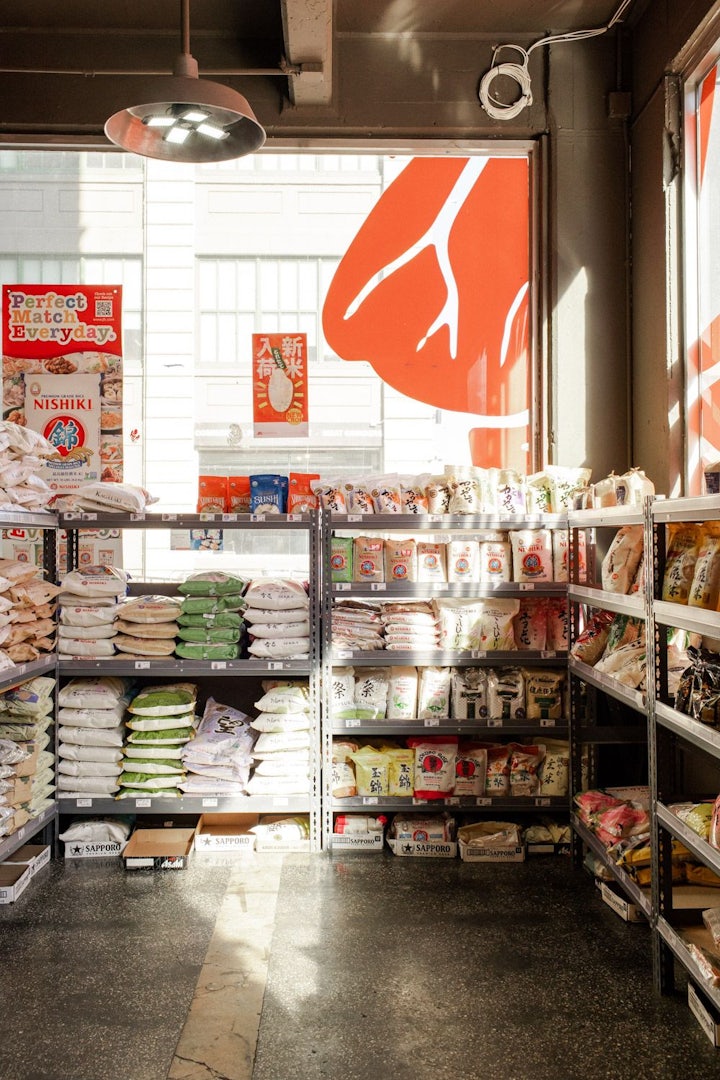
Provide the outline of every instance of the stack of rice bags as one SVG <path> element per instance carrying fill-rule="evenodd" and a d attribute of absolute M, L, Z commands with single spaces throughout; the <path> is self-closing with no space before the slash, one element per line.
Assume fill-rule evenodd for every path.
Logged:
<path fill-rule="evenodd" d="M 194 737 L 196 724 L 195 710 L 197 699 L 197 686 L 183 682 L 148 686 L 134 697 L 128 706 L 126 722 L 128 733 L 123 753 L 122 770 L 119 780 L 120 788 L 119 798 L 145 798 L 149 796 L 176 798 L 181 796 L 180 786 L 185 779 L 185 766 L 182 759 L 184 746 Z"/>
<path fill-rule="evenodd" d="M 298 582 L 288 579 L 255 579 L 250 583 L 245 596 L 246 605 L 244 619 L 249 628 L 250 642 L 247 650 L 252 658 L 262 659 L 308 658 L 310 647 L 309 599 L 306 588 Z"/>
<path fill-rule="evenodd" d="M 0 665 L 0 669 L 8 668 L 17 663 L 23 663 L 39 659 L 41 654 L 52 651 L 55 646 L 55 599 L 60 590 L 57 586 L 42 580 L 43 569 L 18 560 L 0 559 Z"/>
<path fill-rule="evenodd" d="M 19 744 L 27 751 L 37 748 L 38 756 L 35 770 L 31 775 L 31 792 L 29 801 L 22 804 L 31 818 L 39 815 L 53 803 L 52 795 L 55 790 L 55 754 L 49 749 L 50 737 L 48 729 L 54 721 L 53 691 L 56 684 L 53 678 L 41 675 L 7 691 L 0 697 L 0 738 Z M 24 775 L 21 764 L 15 775 Z"/>
<path fill-rule="evenodd" d="M 254 796 L 286 796 L 307 794 L 309 790 L 309 778 L 311 766 L 311 721 L 308 683 L 262 681 L 263 695 L 254 705 L 261 713 L 251 722 L 251 727 L 259 734 L 253 750 L 255 765 L 254 771 L 247 785 L 247 794 Z"/>
<path fill-rule="evenodd" d="M 228 797 L 245 794 L 250 768 L 253 762 L 252 749 L 255 737 L 246 714 L 229 706 L 217 703 L 213 698 L 209 698 L 194 739 L 183 748 L 182 759 L 188 773 L 180 786 L 184 794 L 190 796 L 218 795 Z"/>
<path fill-rule="evenodd" d="M 354 600 L 333 601 L 331 621 L 332 645 L 337 650 L 359 650 L 366 651 L 385 648 L 384 628 L 378 604 Z"/>
<path fill-rule="evenodd" d="M 172 656 L 175 650 L 176 638 L 180 628 L 177 621 L 182 609 L 182 597 L 153 594 L 123 599 L 118 606 L 115 627 L 118 633 L 113 640 L 117 650 L 127 658 L 147 658 Z"/>
<path fill-rule="evenodd" d="M 202 571 L 191 575 L 178 586 L 182 599 L 182 606 L 178 621 L 178 642 L 175 648 L 176 656 L 187 659 L 210 660 L 230 660 L 239 658 L 243 625 L 241 614 L 245 582 L 234 576 L 221 571 Z"/>
<path fill-rule="evenodd" d="M 381 617 L 384 628 L 385 646 L 386 650 L 403 651 L 424 651 L 437 649 L 439 645 L 439 631 L 436 613 L 429 602 L 420 601 L 382 603 L 381 608 Z"/>
<path fill-rule="evenodd" d="M 26 824 L 30 816 L 26 807 L 17 799 L 16 792 L 18 783 L 22 783 L 22 773 L 23 763 L 30 761 L 32 755 L 25 744 L 0 738 L 0 837 L 10 835 Z"/>
<path fill-rule="evenodd" d="M 59 745 L 58 784 L 58 798 L 107 798 L 117 793 L 119 777 L 122 770 L 123 719 L 130 697 L 132 683 L 128 680 L 111 676 L 75 678 L 60 689 L 58 696 Z"/>
<path fill-rule="evenodd" d="M 48 485 L 39 475 L 44 459 L 57 456 L 57 450 L 40 434 L 26 427 L 3 420 L 0 424 L 0 510 L 13 512 L 18 510 L 31 511 L 40 511 L 45 508 L 52 494 Z M 22 375 L 17 375 L 18 379 L 22 382 Z"/>
<path fill-rule="evenodd" d="M 128 573 L 122 569 L 111 566 L 95 565 L 80 568 L 66 574 L 61 581 L 61 589 L 58 601 L 60 608 L 60 624 L 58 628 L 58 654 L 61 659 L 100 658 L 114 656 L 119 601 L 127 592 Z"/>

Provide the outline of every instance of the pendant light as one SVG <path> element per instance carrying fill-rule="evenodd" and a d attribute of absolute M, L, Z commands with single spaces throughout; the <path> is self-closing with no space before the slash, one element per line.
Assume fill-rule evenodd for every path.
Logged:
<path fill-rule="evenodd" d="M 198 79 L 198 63 L 189 52 L 189 0 L 180 0 L 182 51 L 176 59 L 172 76 L 157 76 L 148 81 L 144 103 L 129 107 L 112 115 L 105 124 L 105 134 L 115 144 L 136 155 L 186 163 L 217 162 L 241 157 L 258 150 L 265 141 L 265 131 L 259 123 L 245 97 L 225 85 Z"/>

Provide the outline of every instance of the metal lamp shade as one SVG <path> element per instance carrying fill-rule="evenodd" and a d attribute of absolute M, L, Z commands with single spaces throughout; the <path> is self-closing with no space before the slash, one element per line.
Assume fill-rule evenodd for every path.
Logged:
<path fill-rule="evenodd" d="M 190 163 L 216 162 L 238 158 L 258 150 L 265 143 L 265 132 L 245 98 L 227 86 L 177 73 L 171 76 L 155 76 L 148 83 L 147 102 L 124 109 L 111 116 L 105 124 L 105 134 L 115 144 L 136 155 L 170 161 Z M 202 112 L 206 119 L 184 120 L 187 115 L 198 117 Z"/>

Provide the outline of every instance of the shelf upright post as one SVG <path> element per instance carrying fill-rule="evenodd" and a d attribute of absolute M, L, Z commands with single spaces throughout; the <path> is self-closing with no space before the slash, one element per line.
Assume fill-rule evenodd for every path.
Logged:
<path fill-rule="evenodd" d="M 319 666 L 320 698 L 320 776 L 319 781 L 321 794 L 322 822 L 321 833 L 323 850 L 330 851 L 332 831 L 332 712 L 331 708 L 332 660 L 332 598 L 331 547 L 331 511 L 324 507 L 318 511 L 317 518 L 319 533 L 317 587 L 320 604 L 319 618 L 320 634 L 320 662 Z"/>

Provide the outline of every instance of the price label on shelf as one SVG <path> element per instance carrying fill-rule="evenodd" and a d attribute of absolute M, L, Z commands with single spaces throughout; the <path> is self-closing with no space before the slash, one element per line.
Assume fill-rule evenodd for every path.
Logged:
<path fill-rule="evenodd" d="M 202 798 L 202 807 L 218 807 L 218 798 Z"/>
<path fill-rule="evenodd" d="M 378 797 L 374 796 L 370 797 L 364 796 L 362 799 L 362 805 L 377 805 L 379 801 Z"/>
<path fill-rule="evenodd" d="M 289 804 L 289 797 L 274 797 L 271 801 L 273 807 L 287 807 Z"/>
<path fill-rule="evenodd" d="M 145 513 L 130 513 L 130 521 L 145 521 Z"/>
<path fill-rule="evenodd" d="M 439 727 L 440 723 L 439 718 L 424 718 L 424 726 L 427 728 L 435 727 Z"/>
<path fill-rule="evenodd" d="M 373 582 L 370 587 L 372 591 L 386 591 L 386 582 Z"/>
<path fill-rule="evenodd" d="M 348 515 L 347 517 L 347 521 L 350 522 L 358 522 L 362 521 L 362 515 Z"/>
<path fill-rule="evenodd" d="M 419 798 L 412 798 L 413 805 L 420 806 L 424 806 L 428 804 L 430 800 Z"/>
<path fill-rule="evenodd" d="M 211 670 L 225 670 L 227 667 L 227 661 L 211 661 Z"/>
<path fill-rule="evenodd" d="M 76 806 L 79 808 L 88 808 L 92 807 L 93 800 L 89 798 L 82 799 L 76 799 Z"/>
<path fill-rule="evenodd" d="M 94 512 L 84 512 L 80 514 L 80 519 L 84 521 L 97 521 L 98 517 L 98 514 Z"/>
<path fill-rule="evenodd" d="M 437 514 L 431 514 L 427 516 L 430 522 L 443 522 L 443 515 Z"/>
<path fill-rule="evenodd" d="M 460 798 L 455 796 L 446 798 L 445 803 L 449 806 L 460 806 Z"/>
<path fill-rule="evenodd" d="M 359 728 L 361 725 L 361 720 L 358 718 L 348 718 L 345 722 L 345 726 L 348 728 Z"/>
<path fill-rule="evenodd" d="M 485 797 L 479 797 L 475 799 L 475 806 L 492 806 L 492 799 Z"/>
<path fill-rule="evenodd" d="M 215 518 L 215 513 L 206 512 L 204 513 L 200 513 L 199 517 L 202 522 L 207 522 L 211 521 L 214 522 Z"/>
<path fill-rule="evenodd" d="M 523 583 L 519 583 L 519 591 L 534 591 L 535 587 L 534 583 L 521 582 Z"/>
<path fill-rule="evenodd" d="M 135 661 L 134 666 L 136 670 L 150 669 L 150 661 Z"/>
<path fill-rule="evenodd" d="M 287 521 L 291 522 L 302 521 L 302 514 L 292 513 L 287 514 Z"/>
<path fill-rule="evenodd" d="M 346 650 L 337 650 L 335 653 L 335 657 L 338 659 L 351 659 L 353 655 L 352 651 Z"/>
<path fill-rule="evenodd" d="M 541 657 L 551 659 L 555 658 L 557 656 L 557 652 L 554 650 L 542 650 L 541 653 Z"/>
<path fill-rule="evenodd" d="M 144 798 L 142 799 L 135 799 L 135 808 L 138 809 L 147 808 L 151 807 L 151 798 Z"/>
<path fill-rule="evenodd" d="M 487 723 L 488 728 L 501 728 L 503 725 L 503 718 L 488 718 Z"/>
<path fill-rule="evenodd" d="M 284 662 L 280 661 L 275 661 L 273 662 L 268 662 L 268 666 L 269 670 L 284 670 Z"/>
<path fill-rule="evenodd" d="M 352 587 L 352 583 L 347 582 L 345 583 L 335 583 L 333 588 L 337 591 L 350 591 Z"/>
<path fill-rule="evenodd" d="M 254 522 L 263 522 L 267 519 L 265 514 L 250 514 L 250 520 Z"/>
<path fill-rule="evenodd" d="M 556 723 L 555 719 L 551 718 L 541 718 L 540 723 L 540 727 L 555 727 Z"/>
<path fill-rule="evenodd" d="M 481 659 L 486 658 L 487 654 L 486 650 L 471 650 L 471 657 L 474 659 Z"/>
<path fill-rule="evenodd" d="M 162 521 L 173 522 L 178 520 L 177 514 L 170 514 L 164 513 L 160 516 Z"/>
<path fill-rule="evenodd" d="M 237 522 L 239 516 L 235 513 L 225 513 L 221 515 L 221 520 L 224 522 Z"/>
<path fill-rule="evenodd" d="M 551 805 L 551 801 L 549 797 L 537 797 L 534 801 L 534 805 L 540 807 L 547 807 Z"/>

